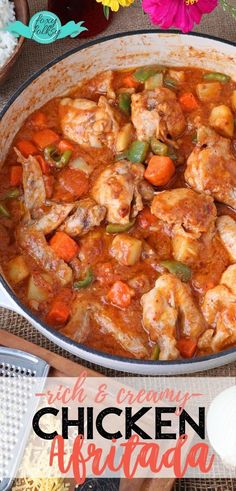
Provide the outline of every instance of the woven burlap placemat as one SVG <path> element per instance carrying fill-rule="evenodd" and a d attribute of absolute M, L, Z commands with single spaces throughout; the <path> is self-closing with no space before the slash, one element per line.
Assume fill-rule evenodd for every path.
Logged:
<path fill-rule="evenodd" d="M 69 38 L 50 45 L 41 45 L 26 40 L 22 54 L 11 72 L 11 76 L 7 83 L 2 87 L 0 87 L 0 111 L 17 88 L 30 76 L 43 66 L 63 53 L 82 44 L 82 40 Z M 79 362 L 86 366 L 91 366 L 90 364 L 82 361 L 58 347 L 39 333 L 23 318 L 17 314 L 8 310 L 0 308 L 0 327 L 7 330 L 32 342 L 64 356 Z M 113 17 L 113 20 L 105 32 L 106 35 L 122 32 L 148 28 L 151 29 L 148 17 L 143 12 L 140 6 L 140 2 L 136 1 L 134 5 L 128 9 L 121 9 L 119 13 Z M 212 15 L 205 16 L 200 26 L 195 29 L 196 31 L 215 36 L 234 42 L 236 41 L 236 21 L 228 14 L 223 13 L 222 9 L 219 6 Z M 187 479 L 176 482 L 175 491 L 231 491 L 236 490 L 236 480 L 227 480 L 223 479 L 209 480 L 206 479 L 196 480 Z M 236 376 L 236 364 L 232 364 L 227 366 L 206 372 L 200 375 L 217 376 Z M 38 10 L 45 10 L 48 3 L 44 0 L 28 0 L 30 5 L 31 15 Z M 109 376 L 117 376 L 121 373 L 99 367 L 92 367 Z M 232 5 L 236 5 L 236 0 L 232 0 Z"/>

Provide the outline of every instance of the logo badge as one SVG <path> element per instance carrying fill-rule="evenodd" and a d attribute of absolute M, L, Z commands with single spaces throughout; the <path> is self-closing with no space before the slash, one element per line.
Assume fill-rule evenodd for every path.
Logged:
<path fill-rule="evenodd" d="M 4 30 L 12 33 L 15 37 L 23 36 L 26 38 L 30 39 L 42 44 L 49 44 L 59 39 L 62 39 L 69 36 L 73 38 L 77 36 L 82 32 L 88 29 L 82 25 L 84 21 L 79 22 L 71 21 L 66 24 L 62 26 L 61 22 L 57 15 L 51 12 L 47 11 L 42 11 L 33 15 L 29 23 L 29 26 L 27 26 L 20 21 L 11 22 Z"/>

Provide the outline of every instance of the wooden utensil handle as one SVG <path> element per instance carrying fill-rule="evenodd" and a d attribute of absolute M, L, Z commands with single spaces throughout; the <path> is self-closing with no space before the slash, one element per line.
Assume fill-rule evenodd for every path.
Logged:
<path fill-rule="evenodd" d="M 50 376 L 56 376 L 60 375 L 66 377 L 76 377 L 80 376 L 82 372 L 86 371 L 88 377 L 97 377 L 102 375 L 91 369 L 85 367 L 78 363 L 74 362 L 48 350 L 23 339 L 23 338 L 14 335 L 5 330 L 0 329 L 0 345 L 14 349 L 18 349 L 29 353 L 39 357 L 48 363 L 52 367 L 57 370 L 57 373 L 51 373 Z"/>

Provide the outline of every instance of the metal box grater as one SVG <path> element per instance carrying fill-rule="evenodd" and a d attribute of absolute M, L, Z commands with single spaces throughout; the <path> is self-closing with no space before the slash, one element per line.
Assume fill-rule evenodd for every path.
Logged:
<path fill-rule="evenodd" d="M 42 391 L 49 369 L 49 365 L 44 361 L 37 357 L 21 351 L 0 347 L 0 452 L 0 491 L 5 491 L 9 489 L 17 471 L 18 466 L 20 463 L 31 427 L 31 421 L 39 401 L 31 398 L 33 393 Z M 13 378 L 12 384 L 11 391 L 9 385 L 9 378 Z"/>

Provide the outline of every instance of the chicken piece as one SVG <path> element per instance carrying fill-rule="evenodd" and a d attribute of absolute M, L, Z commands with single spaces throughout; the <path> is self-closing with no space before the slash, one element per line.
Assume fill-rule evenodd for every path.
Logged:
<path fill-rule="evenodd" d="M 102 72 L 89 81 L 90 89 L 91 90 L 96 93 L 106 95 L 108 99 L 115 100 L 116 96 L 113 86 L 114 78 L 114 73 L 112 70 L 108 70 L 104 72 Z"/>
<path fill-rule="evenodd" d="M 101 261 L 101 258 L 104 253 L 104 234 L 101 229 L 97 229 L 89 231 L 85 236 L 80 238 L 80 248 L 78 258 L 79 256 L 80 261 L 84 264 L 94 265 Z"/>
<path fill-rule="evenodd" d="M 91 312 L 92 304 L 85 300 L 81 299 L 81 295 L 78 295 L 72 304 L 71 310 L 71 314 L 70 319 L 66 326 L 62 328 L 62 333 L 72 339 L 78 343 L 84 343 L 89 335 L 90 333 Z"/>
<path fill-rule="evenodd" d="M 199 194 L 190 189 L 184 188 L 179 188 L 177 189 L 169 190 L 158 193 L 154 198 L 151 208 L 151 212 L 158 218 L 172 226 L 177 225 L 181 226 L 187 232 L 194 233 L 196 238 L 200 237 L 202 233 L 207 231 L 214 223 L 216 219 L 216 208 L 211 197 L 203 194 Z"/>
<path fill-rule="evenodd" d="M 93 315 L 95 320 L 101 329 L 104 333 L 108 333 L 112 335 L 117 343 L 126 351 L 132 354 L 135 358 L 140 359 L 147 358 L 148 356 L 147 350 L 141 339 L 140 339 L 136 333 L 134 336 L 126 330 L 122 329 L 122 328 L 119 324 L 119 319 L 114 320 L 109 316 L 109 312 L 105 308 L 98 304 L 93 305 Z"/>
<path fill-rule="evenodd" d="M 118 112 L 110 105 L 105 97 L 101 96 L 99 99 L 98 103 L 96 103 L 87 99 L 77 99 L 65 98 L 61 100 L 59 108 L 59 113 L 61 125 L 64 136 L 78 143 L 93 147 L 100 148 L 104 145 L 112 149 L 114 149 L 121 124 L 121 118 Z"/>
<path fill-rule="evenodd" d="M 30 212 L 35 209 L 40 208 L 40 206 L 44 204 L 46 200 L 46 194 L 42 171 L 39 163 L 36 157 L 30 155 L 28 158 L 24 158 L 17 148 L 14 149 L 17 155 L 17 161 L 22 164 L 23 172 L 23 178 L 24 200 L 26 209 Z"/>
<path fill-rule="evenodd" d="M 51 247 L 48 245 L 43 233 L 33 227 L 21 226 L 16 230 L 16 241 L 22 250 L 32 257 L 39 267 L 43 269 L 45 272 L 49 272 L 54 273 L 59 282 L 64 286 L 72 281 L 72 271 L 70 267 L 61 259 L 59 259 Z"/>
<path fill-rule="evenodd" d="M 179 352 L 176 346 L 177 343 L 176 338 L 176 325 L 178 316 L 178 312 L 176 308 L 174 295 L 172 289 L 172 285 L 169 285 L 169 279 L 166 274 L 164 275 L 157 280 L 154 288 L 142 296 L 141 300 L 141 304 L 143 308 L 143 321 L 144 327 L 148 332 L 152 341 L 158 342 L 160 349 L 160 360 L 166 360 L 177 359 L 179 356 Z"/>
<path fill-rule="evenodd" d="M 155 287 L 141 298 L 141 304 L 143 308 L 143 321 L 144 327 L 148 332 L 152 341 L 158 342 L 160 349 L 160 360 L 167 360 L 175 359 L 179 357 L 179 353 L 176 345 L 177 329 L 180 329 L 181 335 L 185 337 L 198 338 L 205 329 L 205 322 L 203 316 L 196 306 L 191 294 L 189 287 L 183 283 L 176 277 L 170 274 L 163 274 L 156 282 Z"/>
<path fill-rule="evenodd" d="M 91 301 L 81 299 L 81 295 L 79 294 L 73 304 L 71 318 L 66 326 L 63 330 L 63 333 L 71 336 L 73 332 L 73 337 L 78 342 L 84 342 L 88 336 L 90 331 L 90 324 L 91 320 L 95 321 L 103 333 L 111 334 L 117 343 L 124 349 L 132 354 L 136 359 L 144 358 L 148 356 L 147 350 L 142 341 L 137 335 L 134 337 L 125 330 L 123 330 L 120 324 L 120 319 L 118 318 L 114 321 L 109 313 L 109 308 L 94 302 L 91 297 Z"/>
<path fill-rule="evenodd" d="M 70 216 L 67 219 L 61 226 L 60 229 L 72 237 L 75 237 L 79 235 L 84 235 L 95 227 L 100 225 L 105 217 L 106 213 L 106 207 L 99 205 L 93 200 L 89 198 L 85 199 L 81 200 L 77 203 L 75 212 Z"/>
<path fill-rule="evenodd" d="M 194 189 L 199 192 L 204 192 L 211 195 L 213 198 L 230 206 L 236 209 L 236 160 L 231 151 L 231 141 L 221 136 L 211 129 L 203 126 L 198 129 L 197 139 L 198 144 L 189 157 L 187 163 L 187 168 L 185 172 L 185 178 L 188 184 Z"/>
<path fill-rule="evenodd" d="M 200 310 L 196 305 L 191 293 L 190 287 L 178 280 L 178 284 L 176 281 L 176 302 L 178 306 L 178 320 L 181 334 L 182 336 L 196 339 L 204 332 L 206 328 L 206 324 L 203 316 Z"/>
<path fill-rule="evenodd" d="M 82 264 L 78 257 L 74 257 L 69 263 L 70 267 L 72 268 L 73 274 L 73 279 L 76 280 L 80 281 L 81 279 L 81 274 L 83 273 L 83 269 Z"/>
<path fill-rule="evenodd" d="M 44 212 L 43 216 L 37 220 L 33 223 L 33 227 L 37 230 L 43 232 L 45 236 L 58 228 L 61 224 L 67 217 L 74 207 L 76 205 L 72 203 L 73 204 L 51 204 L 48 212 Z"/>
<path fill-rule="evenodd" d="M 221 278 L 221 279 L 220 283 L 226 286 L 232 293 L 232 294 L 236 296 L 236 265 L 231 265 L 226 269 Z"/>
<path fill-rule="evenodd" d="M 226 249 L 229 255 L 231 262 L 234 263 L 236 262 L 236 221 L 231 217 L 227 215 L 218 218 L 216 223 L 218 232 L 219 232 L 220 238 Z"/>
<path fill-rule="evenodd" d="M 185 129 L 186 123 L 181 107 L 174 93 L 167 88 L 160 87 L 152 91 L 145 91 L 132 95 L 132 111 L 131 118 L 137 133 L 138 140 L 149 141 L 151 137 L 161 138 L 165 140 L 170 140 L 178 138 L 182 134 Z"/>
<path fill-rule="evenodd" d="M 195 290 L 200 296 L 202 298 L 208 290 L 218 285 L 223 273 L 229 264 L 229 258 L 227 252 L 222 243 L 215 228 L 213 230 L 209 229 L 209 232 L 202 234 L 201 238 L 196 241 L 198 245 L 198 255 L 194 262 L 190 265 L 192 269 L 192 275 L 191 282 Z"/>
<path fill-rule="evenodd" d="M 232 344 L 236 343 L 236 269 L 236 265 L 230 265 L 222 276 L 220 284 L 206 293 L 202 308 L 203 314 L 206 320 L 212 329 L 208 329 L 204 335 L 199 340 L 199 349 L 206 349 L 215 352 L 219 351 Z"/>
<path fill-rule="evenodd" d="M 100 175 L 93 186 L 92 193 L 93 198 L 101 205 L 107 207 L 107 220 L 112 223 L 126 224 L 143 209 L 142 197 L 139 191 L 139 186 L 143 179 L 144 167 L 140 164 L 132 164 L 124 160 L 107 167 Z"/>

